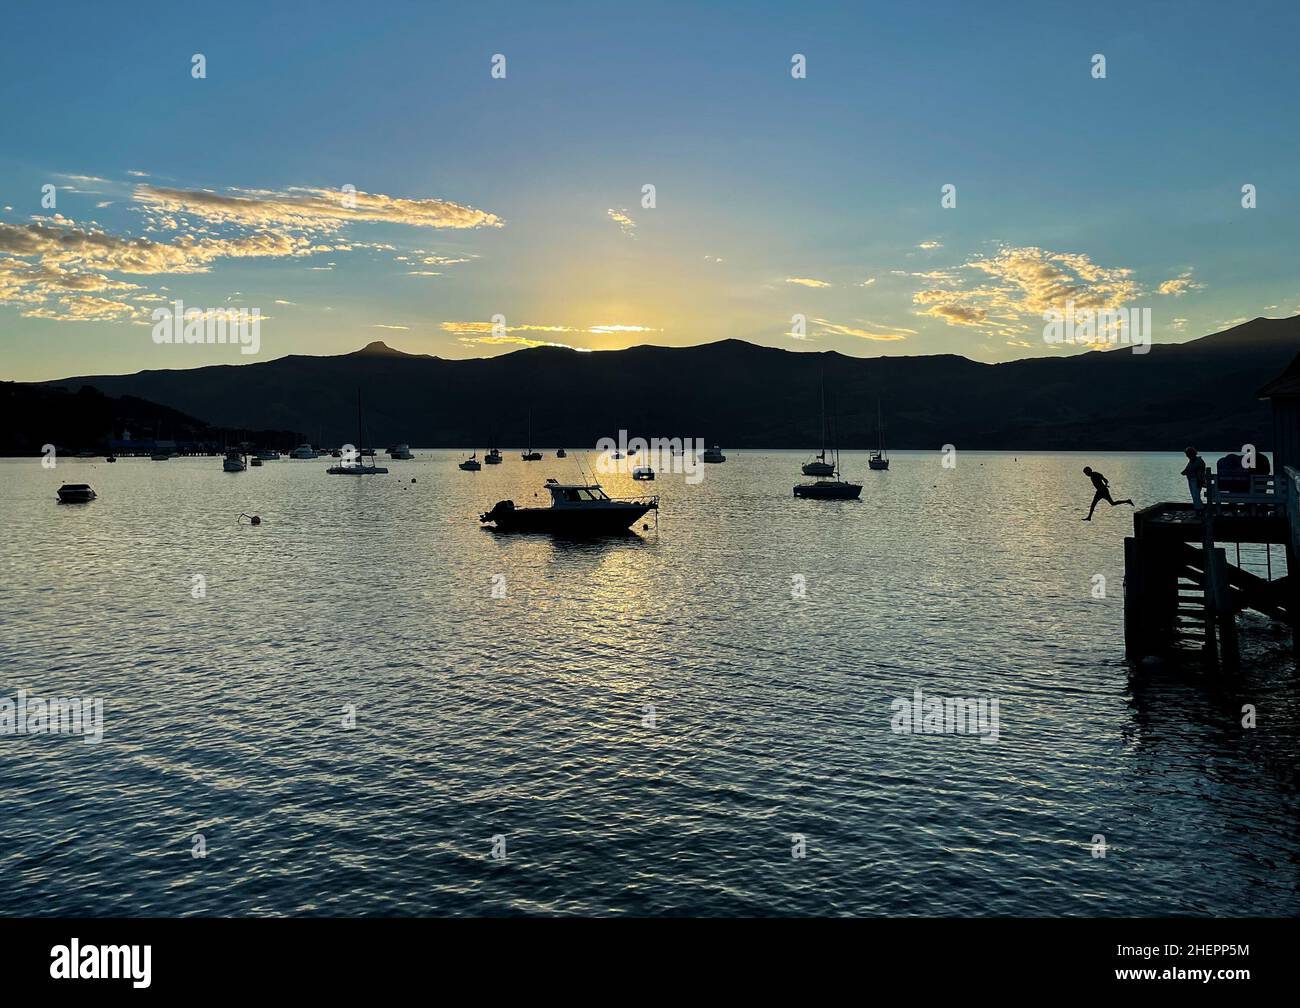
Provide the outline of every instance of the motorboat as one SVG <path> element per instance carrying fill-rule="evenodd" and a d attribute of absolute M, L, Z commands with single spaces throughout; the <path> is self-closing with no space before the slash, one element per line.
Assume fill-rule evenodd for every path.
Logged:
<path fill-rule="evenodd" d="M 492 448 L 486 455 L 484 461 L 487 464 L 501 464 L 503 459 L 501 454 L 497 448 Z"/>
<path fill-rule="evenodd" d="M 257 452 L 254 458 L 261 461 L 269 461 L 280 460 L 281 456 L 277 451 L 271 450 Z"/>
<path fill-rule="evenodd" d="M 239 451 L 232 450 L 227 452 L 222 464 L 224 472 L 241 472 L 245 471 L 247 467 Z"/>
<path fill-rule="evenodd" d="M 116 456 L 110 455 L 106 457 L 106 463 L 115 463 L 117 460 Z"/>
<path fill-rule="evenodd" d="M 310 444 L 304 443 L 293 449 L 290 453 L 290 458 L 298 460 L 311 460 L 319 457 Z"/>
<path fill-rule="evenodd" d="M 58 488 L 57 495 L 59 503 L 84 503 L 95 499 L 97 495 L 89 484 L 69 484 L 65 483 Z"/>
<path fill-rule="evenodd" d="M 638 466 L 633 468 L 631 474 L 632 479 L 643 481 L 653 481 L 656 477 L 655 471 L 650 465 Z"/>
<path fill-rule="evenodd" d="M 414 457 L 407 444 L 400 444 L 389 450 L 390 457 L 396 460 L 412 460 Z"/>
<path fill-rule="evenodd" d="M 621 500 L 611 499 L 599 484 L 563 484 L 549 478 L 544 485 L 551 497 L 551 507 L 517 507 L 512 500 L 500 501 L 489 511 L 480 516 L 481 523 L 494 523 L 498 531 L 543 532 L 576 535 L 598 535 L 624 532 L 648 513 L 659 509 L 659 498 L 655 496 Z"/>
<path fill-rule="evenodd" d="M 556 457 L 561 459 L 567 457 L 567 451 L 563 448 L 559 448 L 556 453 Z"/>
<path fill-rule="evenodd" d="M 459 463 L 458 468 L 464 471 L 477 471 L 481 470 L 481 464 L 477 458 L 476 451 L 471 457 Z"/>
<path fill-rule="evenodd" d="M 155 452 L 150 455 L 151 460 L 156 462 L 161 461 L 168 461 L 171 457 L 169 453 Z"/>
<path fill-rule="evenodd" d="M 249 460 L 249 465 L 253 467 L 259 467 L 263 466 L 263 459 L 259 455 L 255 455 Z"/>
<path fill-rule="evenodd" d="M 722 463 L 726 461 L 726 457 L 722 452 L 719 446 L 715 445 L 705 449 L 701 460 L 705 463 Z"/>

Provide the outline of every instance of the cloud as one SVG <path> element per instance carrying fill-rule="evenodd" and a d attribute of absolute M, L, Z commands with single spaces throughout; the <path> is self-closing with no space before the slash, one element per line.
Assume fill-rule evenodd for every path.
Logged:
<path fill-rule="evenodd" d="M 1194 281 L 1190 270 L 1177 277 L 1164 281 L 1158 285 L 1157 292 L 1162 295 L 1175 296 L 1181 296 L 1191 291 L 1202 289 L 1206 285 Z"/>
<path fill-rule="evenodd" d="M 816 318 L 812 321 L 819 327 L 817 335 L 845 335 L 875 341 L 901 341 L 907 339 L 909 335 L 916 335 L 915 330 L 907 329 L 885 325 L 878 325 L 867 322 L 861 323 L 871 327 L 866 329 L 843 325 L 820 318 Z"/>
<path fill-rule="evenodd" d="M 205 190 L 189 190 L 141 184 L 136 186 L 133 197 L 138 202 L 163 213 L 196 215 L 209 221 L 255 227 L 286 227 L 332 232 L 348 222 L 365 221 L 444 229 L 456 229 L 503 226 L 504 222 L 496 215 L 442 199 L 407 199 L 358 191 L 354 193 L 316 188 L 292 188 L 282 192 L 261 190 L 233 190 L 223 194 Z"/>
<path fill-rule="evenodd" d="M 1029 319 L 1041 320 L 1047 310 L 1062 310 L 1071 300 L 1076 310 L 1118 308 L 1132 303 L 1142 292 L 1130 269 L 1102 266 L 1081 253 L 1057 253 L 1034 247 L 1004 247 L 994 256 L 977 258 L 960 265 L 961 274 L 939 272 L 925 275 L 947 285 L 919 290 L 912 295 L 918 314 L 941 319 L 951 325 L 971 327 L 1010 336 L 1023 332 Z"/>
<path fill-rule="evenodd" d="M 460 337 L 458 341 L 463 344 L 516 345 L 529 348 L 542 346 L 560 348 L 582 352 L 592 352 L 587 348 L 577 347 L 562 343 L 538 340 L 528 338 L 520 336 L 504 335 L 487 335 L 475 337 Z"/>
<path fill-rule="evenodd" d="M 868 277 L 859 283 L 857 286 L 864 287 L 868 287 L 874 284 L 877 278 L 873 277 Z"/>
<path fill-rule="evenodd" d="M 410 327 L 401 325 L 379 324 L 372 324 L 372 328 L 379 328 L 388 330 L 403 331 L 409 331 Z"/>
<path fill-rule="evenodd" d="M 935 250 L 943 248 L 943 243 L 931 240 L 929 241 L 924 241 L 918 244 L 917 248 L 924 250 Z"/>
<path fill-rule="evenodd" d="M 635 221 L 628 215 L 627 211 L 622 209 L 618 210 L 612 208 L 607 210 L 608 216 L 617 223 L 624 234 L 630 237 L 635 237 L 635 233 L 637 225 Z"/>
<path fill-rule="evenodd" d="M 818 279 L 799 277 L 788 277 L 784 279 L 786 283 L 812 288 L 828 288 L 833 285 L 829 282 Z"/>

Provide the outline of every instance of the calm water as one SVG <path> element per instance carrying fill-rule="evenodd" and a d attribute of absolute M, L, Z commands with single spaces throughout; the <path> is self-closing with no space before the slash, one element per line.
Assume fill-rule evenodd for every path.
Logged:
<path fill-rule="evenodd" d="M 383 478 L 330 478 L 325 462 L 276 461 L 243 474 L 223 474 L 219 459 L 75 461 L 46 472 L 35 459 L 0 461 L 0 496 L 11 537 L 0 563 L 0 695 L 104 697 L 106 737 L 97 747 L 66 736 L 0 736 L 0 912 L 50 914 L 1293 914 L 1299 911 L 1296 676 L 1262 660 L 1233 688 L 1212 688 L 1189 672 L 1130 673 L 1122 660 L 1122 536 L 1132 528 L 1128 507 L 1080 523 L 1092 490 L 1079 468 L 1089 461 L 1140 503 L 1181 497 L 1180 456 L 962 454 L 951 471 L 934 454 L 898 453 L 888 474 L 867 473 L 863 455 L 846 456 L 846 470 L 866 484 L 861 503 L 792 501 L 801 455 L 733 452 L 696 487 L 666 476 L 651 486 L 608 476 L 611 494 L 662 494 L 660 527 L 625 540 L 582 543 L 494 535 L 475 516 L 505 496 L 524 504 L 547 476 L 575 477 L 574 461 L 507 462 L 474 475 L 454 468 L 460 453 L 421 451 Z M 891 700 L 919 687 L 934 695 L 1000 699 L 1000 739 L 891 733 Z M 61 481 L 93 483 L 101 498 L 86 507 L 54 504 Z M 1241 703 L 1258 704 L 1260 727 L 1239 728 Z M 191 598 L 192 575 L 206 576 L 206 599 Z M 806 858 L 792 858 L 792 834 L 806 837 Z M 1107 857 L 1092 857 L 1093 835 L 1106 836 Z M 1105 599 L 1090 596 L 1096 574 L 1107 578 Z M 261 514 L 262 527 L 237 523 L 240 511 Z M 493 836 L 505 836 L 506 858 L 492 858 Z M 805 578 L 806 598 L 791 597 L 794 574 Z M 191 856 L 200 833 L 208 856 Z"/>

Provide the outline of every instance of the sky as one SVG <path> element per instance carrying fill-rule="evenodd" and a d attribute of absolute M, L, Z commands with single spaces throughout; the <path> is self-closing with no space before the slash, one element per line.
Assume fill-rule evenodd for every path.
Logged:
<path fill-rule="evenodd" d="M 0 51 L 0 378 L 22 380 L 252 362 L 293 354 L 345 354 L 377 339 L 404 351 L 456 358 L 496 355 L 544 342 L 595 351 L 643 344 L 690 345 L 733 337 L 775 347 L 865 356 L 955 353 L 986 362 L 1084 351 L 1043 341 L 1044 312 L 1055 307 L 1150 308 L 1156 342 L 1182 342 L 1257 316 L 1300 312 L 1296 265 L 1300 96 L 1294 52 L 1300 9 L 1295 3 L 997 3 L 617 3 L 131 4 L 20 2 L 5 4 Z M 155 314 L 176 302 L 205 313 L 257 308 L 261 318 L 259 348 L 155 343 Z"/>

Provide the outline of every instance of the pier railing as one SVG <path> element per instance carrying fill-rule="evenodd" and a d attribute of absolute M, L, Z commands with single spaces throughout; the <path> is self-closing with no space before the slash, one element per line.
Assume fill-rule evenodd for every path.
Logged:
<path fill-rule="evenodd" d="M 1218 513 L 1226 510 L 1255 512 L 1272 511 L 1281 512 L 1288 504 L 1288 499 L 1295 496 L 1287 493 L 1287 479 L 1281 479 L 1274 475 L 1249 475 L 1245 474 L 1228 476 L 1209 472 L 1206 476 L 1206 503 L 1212 511 Z"/>

